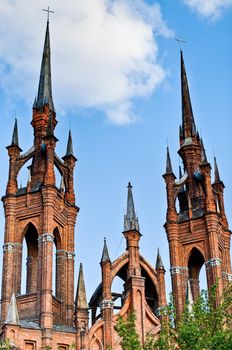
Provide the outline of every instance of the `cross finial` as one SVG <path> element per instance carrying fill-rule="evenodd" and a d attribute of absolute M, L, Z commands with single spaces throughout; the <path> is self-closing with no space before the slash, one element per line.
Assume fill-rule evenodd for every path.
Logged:
<path fill-rule="evenodd" d="M 50 13 L 54 13 L 54 11 L 50 10 L 50 9 L 49 5 L 47 9 L 43 9 L 43 11 L 47 12 L 47 22 L 49 22 L 49 15 Z"/>
<path fill-rule="evenodd" d="M 186 43 L 186 41 L 182 40 L 183 39 L 179 36 L 179 37 L 174 39 L 178 42 L 179 42 L 180 50 L 181 52 L 182 49 L 181 43 L 182 45 L 182 43 Z"/>

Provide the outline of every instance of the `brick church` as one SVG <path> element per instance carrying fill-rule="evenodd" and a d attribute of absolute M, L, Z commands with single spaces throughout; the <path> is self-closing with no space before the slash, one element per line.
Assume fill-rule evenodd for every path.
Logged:
<path fill-rule="evenodd" d="M 139 248 L 141 236 L 138 219 L 136 215 L 131 184 L 128 184 L 127 210 L 124 219 L 125 253 L 112 262 L 105 240 L 101 260 L 102 281 L 88 302 L 86 296 L 83 268 L 80 266 L 77 289 L 74 285 L 74 230 L 79 209 L 76 205 L 74 187 L 74 170 L 77 159 L 73 151 L 71 131 L 69 135 L 66 154 L 61 158 L 55 153 L 57 140 L 55 133 L 57 122 L 52 95 L 50 52 L 49 21 L 47 23 L 39 82 L 38 93 L 33 106 L 31 123 L 34 133 L 34 144 L 25 154 L 19 146 L 17 120 L 15 124 L 11 143 L 7 148 L 9 159 L 9 175 L 6 192 L 2 199 L 5 213 L 5 231 L 4 236 L 1 304 L 1 339 L 9 338 L 12 348 L 21 350 L 60 349 L 95 350 L 120 350 L 120 340 L 115 328 L 119 316 L 125 317 L 133 310 L 136 315 L 136 325 L 142 345 L 147 333 L 158 335 L 161 325 L 161 310 L 166 304 L 165 281 L 165 269 L 158 251 L 155 269 L 140 253 Z M 224 187 L 214 158 L 214 176 L 206 155 L 203 143 L 196 128 L 191 103 L 183 55 L 181 51 L 182 124 L 180 128 L 180 148 L 178 152 L 183 162 L 178 179 L 174 176 L 168 149 L 164 179 L 166 184 L 167 202 L 167 213 L 165 227 L 169 245 L 171 279 L 177 315 L 181 315 L 188 293 L 195 300 L 199 294 L 199 275 L 201 267 L 205 264 L 208 288 L 219 280 L 218 301 L 225 285 L 232 280 L 230 249 L 230 233 L 225 212 L 223 195 Z M 27 246 L 26 294 L 21 294 L 22 264 L 22 243 L 25 238 Z M 17 181 L 17 175 L 28 160 L 31 160 L 26 188 L 19 188 Z M 112 282 L 118 275 L 124 282 L 124 289 L 121 294 L 112 292 Z M 62 178 L 60 189 L 55 186 L 55 168 L 57 168 Z M 51 290 L 54 272 L 56 284 L 55 290 Z M 53 250 L 56 252 L 55 268 L 53 264 Z"/>

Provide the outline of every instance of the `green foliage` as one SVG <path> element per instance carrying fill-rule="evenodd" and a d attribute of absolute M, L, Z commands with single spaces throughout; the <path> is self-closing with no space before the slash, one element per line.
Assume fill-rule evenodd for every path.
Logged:
<path fill-rule="evenodd" d="M 8 339 L 6 340 L 0 341 L 0 350 L 10 350 L 13 348 L 10 345 L 10 343 Z M 75 349 L 76 349 L 76 347 L 75 343 L 72 343 L 69 347 L 70 350 Z M 52 347 L 48 346 L 46 346 L 46 350 L 52 350 Z M 58 349 L 56 350 L 59 350 L 59 346 Z"/>
<path fill-rule="evenodd" d="M 116 329 L 122 339 L 122 349 L 125 350 L 194 350 L 232 350 L 232 283 L 224 291 L 219 305 L 216 305 L 217 286 L 215 285 L 210 291 L 210 298 L 207 292 L 203 291 L 198 299 L 191 308 L 187 304 L 182 316 L 176 328 L 174 322 L 175 312 L 172 300 L 166 309 L 162 311 L 165 320 L 163 323 L 161 332 L 157 340 L 151 335 L 147 335 L 146 343 L 143 348 L 139 345 L 139 338 L 136 332 L 135 325 L 135 318 L 134 313 L 130 315 L 127 320 L 119 319 Z"/>
<path fill-rule="evenodd" d="M 127 319 L 119 318 L 116 327 L 116 329 L 118 333 L 122 340 L 121 341 L 122 350 L 142 350 L 142 348 L 140 344 L 139 337 L 136 331 L 135 324 L 135 317 L 134 313 L 130 313 Z"/>
<path fill-rule="evenodd" d="M 0 341 L 0 350 L 4 350 L 2 349 L 6 350 L 10 350 L 10 344 L 8 339 L 6 340 Z"/>
<path fill-rule="evenodd" d="M 182 350 L 188 349 L 191 345 L 191 350 L 225 350 L 232 349 L 232 329 L 231 325 L 232 317 L 231 311 L 232 303 L 232 284 L 225 289 L 219 306 L 215 307 L 216 303 L 217 286 L 215 284 L 210 292 L 210 298 L 204 291 L 194 305 L 192 313 L 188 312 L 188 308 L 185 309 L 183 316 L 178 326 L 179 339 L 178 342 Z"/>

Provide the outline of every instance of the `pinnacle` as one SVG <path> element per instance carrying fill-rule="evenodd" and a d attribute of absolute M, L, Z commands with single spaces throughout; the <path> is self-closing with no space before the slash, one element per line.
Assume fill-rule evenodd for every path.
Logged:
<path fill-rule="evenodd" d="M 164 269 L 164 267 L 161 256 L 159 251 L 159 247 L 157 253 L 156 266 L 156 270 L 160 269 Z"/>
<path fill-rule="evenodd" d="M 221 182 L 219 171 L 215 155 L 214 157 L 214 182 Z"/>
<path fill-rule="evenodd" d="M 108 249 L 106 241 L 106 238 L 104 238 L 104 243 L 102 256 L 101 261 L 101 263 L 110 262 L 111 262 L 109 255 Z"/>
<path fill-rule="evenodd" d="M 132 186 L 130 182 L 129 181 L 127 188 L 128 188 L 127 205 L 127 209 L 126 213 L 124 217 L 124 231 L 135 230 L 139 231 L 139 226 L 138 217 L 136 216 L 134 204 L 132 189 Z"/>
<path fill-rule="evenodd" d="M 17 304 L 16 298 L 14 293 L 13 291 L 11 298 L 11 300 L 9 305 L 6 319 L 5 323 L 8 324 L 20 325 L 19 324 L 19 317 L 18 313 Z"/>
<path fill-rule="evenodd" d="M 71 156 L 75 155 L 73 153 L 73 144 L 71 130 L 69 130 L 68 140 L 67 145 L 66 153 L 65 156 L 67 157 L 73 155 Z"/>
<path fill-rule="evenodd" d="M 80 264 L 78 280 L 76 298 L 76 308 L 79 309 L 88 309 L 88 306 L 86 294 L 85 284 L 83 270 L 83 266 L 81 262 Z"/>
<path fill-rule="evenodd" d="M 169 150 L 169 147 L 167 147 L 167 151 L 166 162 L 166 174 L 173 174 L 172 166 L 171 161 Z"/>
<path fill-rule="evenodd" d="M 13 146 L 15 146 L 19 147 L 18 133 L 18 129 L 17 118 L 15 118 L 14 130 L 13 131 L 12 140 L 11 145 Z"/>

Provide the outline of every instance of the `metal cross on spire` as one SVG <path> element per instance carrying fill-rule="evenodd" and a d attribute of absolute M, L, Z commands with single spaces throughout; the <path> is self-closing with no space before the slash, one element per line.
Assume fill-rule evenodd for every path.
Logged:
<path fill-rule="evenodd" d="M 49 22 L 49 17 L 50 13 L 54 13 L 54 11 L 50 10 L 50 9 L 49 5 L 47 9 L 41 9 L 46 12 L 47 12 L 47 22 Z"/>
<path fill-rule="evenodd" d="M 179 42 L 180 50 L 182 50 L 182 46 L 181 45 L 182 43 L 186 43 L 186 41 L 182 40 L 180 36 L 178 37 L 180 38 L 175 38 L 176 41 Z"/>

